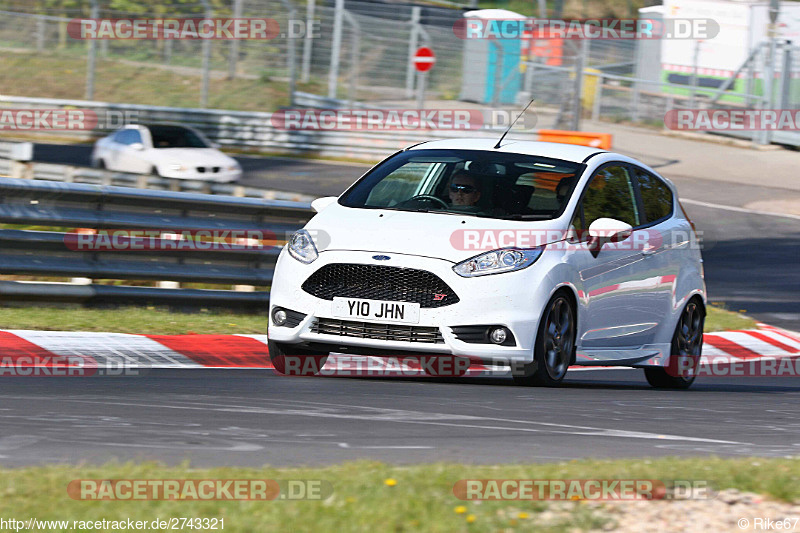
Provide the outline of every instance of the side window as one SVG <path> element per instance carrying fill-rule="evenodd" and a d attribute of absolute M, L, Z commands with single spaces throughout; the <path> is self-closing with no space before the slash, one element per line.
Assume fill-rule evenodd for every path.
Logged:
<path fill-rule="evenodd" d="M 117 133 L 115 136 L 115 141 L 121 144 L 128 145 L 142 142 L 140 133 L 136 130 L 131 129 L 127 129 Z"/>
<path fill-rule="evenodd" d="M 600 218 L 613 218 L 627 223 L 634 227 L 639 226 L 640 222 L 637 210 L 632 182 L 627 170 L 621 166 L 608 166 L 597 172 L 590 181 L 582 201 L 585 228 L 589 227 L 591 223 Z"/>
<path fill-rule="evenodd" d="M 658 221 L 671 215 L 673 210 L 673 194 L 669 187 L 660 179 L 640 169 L 634 169 L 640 192 L 644 208 L 644 214 L 648 222 Z"/>

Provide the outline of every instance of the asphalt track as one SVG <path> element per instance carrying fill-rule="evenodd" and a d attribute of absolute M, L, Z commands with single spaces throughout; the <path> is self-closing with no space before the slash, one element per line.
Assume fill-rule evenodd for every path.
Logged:
<path fill-rule="evenodd" d="M 288 378 L 275 375 L 271 370 L 154 370 L 137 378 L 0 378 L 0 465 L 95 462 L 117 459 L 155 459 L 174 464 L 188 458 L 195 466 L 328 464 L 345 460 L 374 459 L 398 464 L 434 461 L 485 463 L 556 461 L 587 457 L 636 457 L 669 455 L 796 456 L 800 448 L 800 381 L 796 378 L 700 378 L 690 391 L 662 391 L 649 388 L 640 370 L 570 371 L 563 388 L 518 388 L 505 378 L 434 379 Z M 734 309 L 744 309 L 764 321 L 796 330 L 800 329 L 800 269 L 796 269 L 800 221 L 694 204 L 685 205 L 700 229 L 706 232 L 705 267 L 710 296 Z M 337 194 L 363 170 L 361 166 L 272 159 L 241 158 L 249 183 L 316 194 Z M 748 202 L 757 193 L 744 186 L 724 185 L 676 179 L 684 198 L 736 206 Z M 36 146 L 36 159 L 78 164 L 83 148 Z"/>
<path fill-rule="evenodd" d="M 0 381 L 0 464 L 8 466 L 54 463 L 104 462 L 108 460 L 159 460 L 172 464 L 188 459 L 195 466 L 320 465 L 349 460 L 372 459 L 398 464 L 439 461 L 468 463 L 547 462 L 587 457 L 601 458 L 679 455 L 760 456 L 777 457 L 797 455 L 800 448 L 800 383 L 787 378 L 734 380 L 708 377 L 688 391 L 662 391 L 649 388 L 639 370 L 581 371 L 568 374 L 566 385 L 557 389 L 515 387 L 506 378 L 438 379 L 313 378 L 280 377 L 267 370 L 161 370 L 136 378 L 7 378 Z"/>

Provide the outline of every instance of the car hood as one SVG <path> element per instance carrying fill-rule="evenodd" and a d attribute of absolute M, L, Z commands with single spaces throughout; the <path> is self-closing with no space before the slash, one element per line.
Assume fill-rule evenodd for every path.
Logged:
<path fill-rule="evenodd" d="M 331 250 L 352 250 L 413 255 L 437 258 L 456 263 L 490 250 L 514 246 L 529 247 L 563 240 L 564 225 L 555 220 L 539 221 L 514 221 L 436 213 L 425 213 L 378 209 L 348 208 L 335 203 L 318 213 L 305 227 L 311 234 L 320 252 Z"/>
<path fill-rule="evenodd" d="M 155 149 L 149 150 L 149 155 L 155 162 L 167 164 L 175 163 L 196 166 L 229 166 L 235 163 L 234 159 L 213 148 L 165 148 Z"/>

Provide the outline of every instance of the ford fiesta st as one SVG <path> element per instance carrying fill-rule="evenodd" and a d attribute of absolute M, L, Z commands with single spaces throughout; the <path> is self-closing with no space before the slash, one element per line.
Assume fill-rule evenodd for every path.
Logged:
<path fill-rule="evenodd" d="M 277 370 L 283 372 L 287 355 L 324 361 L 329 353 L 378 354 L 443 354 L 510 366 L 515 380 L 522 384 L 557 385 L 572 365 L 642 367 L 651 386 L 688 389 L 702 349 L 706 296 L 701 256 L 693 226 L 680 205 L 674 185 L 647 166 L 629 157 L 593 148 L 550 143 L 464 139 L 422 143 L 395 154 L 372 168 L 338 198 L 321 198 L 311 203 L 317 214 L 290 239 L 277 260 L 270 299 L 269 354 Z"/>

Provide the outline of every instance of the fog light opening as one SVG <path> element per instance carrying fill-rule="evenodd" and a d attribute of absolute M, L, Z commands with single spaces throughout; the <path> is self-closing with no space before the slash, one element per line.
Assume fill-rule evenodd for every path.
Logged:
<path fill-rule="evenodd" d="M 493 343 L 498 344 L 503 344 L 506 340 L 508 338 L 508 334 L 506 329 L 502 327 L 498 327 L 492 329 L 489 334 L 489 338 Z"/>
<path fill-rule="evenodd" d="M 287 314 L 285 310 L 281 308 L 275 308 L 272 313 L 273 324 L 277 326 L 282 326 L 286 323 L 287 319 Z"/>

